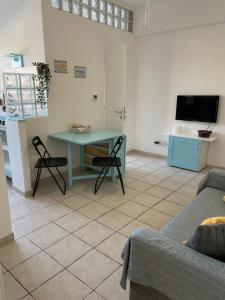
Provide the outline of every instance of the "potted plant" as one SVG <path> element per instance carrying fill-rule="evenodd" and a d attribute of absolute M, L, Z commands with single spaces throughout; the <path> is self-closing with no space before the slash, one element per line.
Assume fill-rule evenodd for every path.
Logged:
<path fill-rule="evenodd" d="M 46 105 L 49 92 L 49 88 L 51 81 L 52 76 L 48 64 L 41 62 L 33 62 L 33 65 L 37 67 L 37 75 L 34 76 L 35 81 L 38 83 L 37 86 L 37 101 L 40 103 L 42 108 Z"/>

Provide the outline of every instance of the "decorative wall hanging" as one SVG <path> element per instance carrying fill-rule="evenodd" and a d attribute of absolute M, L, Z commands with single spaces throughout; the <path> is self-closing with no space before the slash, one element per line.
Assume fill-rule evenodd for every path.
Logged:
<path fill-rule="evenodd" d="M 75 78 L 86 78 L 86 67 L 79 66 L 75 66 L 74 68 Z"/>
<path fill-rule="evenodd" d="M 67 65 L 67 61 L 54 60 L 54 72 L 57 73 L 68 73 Z"/>

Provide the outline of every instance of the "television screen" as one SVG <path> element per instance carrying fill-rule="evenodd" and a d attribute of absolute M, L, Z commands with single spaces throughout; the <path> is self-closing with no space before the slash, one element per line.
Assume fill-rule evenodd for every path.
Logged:
<path fill-rule="evenodd" d="M 212 123 L 216 123 L 217 121 L 218 109 L 220 96 L 216 95 L 180 95 L 176 97 L 178 98 L 177 99 L 176 120 L 191 121 L 195 121 Z"/>

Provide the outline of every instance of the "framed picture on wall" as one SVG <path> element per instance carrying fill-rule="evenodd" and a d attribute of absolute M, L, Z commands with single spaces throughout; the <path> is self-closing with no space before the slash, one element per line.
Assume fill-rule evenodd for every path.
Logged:
<path fill-rule="evenodd" d="M 86 78 L 86 67 L 79 66 L 75 66 L 74 68 L 75 78 L 84 78 L 82 79 Z"/>
<path fill-rule="evenodd" d="M 67 62 L 68 61 L 54 60 L 54 72 L 57 73 L 68 73 Z"/>

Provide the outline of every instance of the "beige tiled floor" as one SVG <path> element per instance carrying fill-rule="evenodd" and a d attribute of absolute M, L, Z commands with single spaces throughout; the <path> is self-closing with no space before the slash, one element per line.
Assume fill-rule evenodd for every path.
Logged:
<path fill-rule="evenodd" d="M 126 190 L 126 196 L 122 194 L 119 182 L 114 183 L 107 181 L 102 187 L 97 196 L 93 192 L 93 181 L 84 181 L 74 184 L 64 197 L 54 184 L 51 182 L 40 185 L 37 196 L 33 198 L 24 198 L 9 187 L 9 200 L 16 240 L 11 243 L 0 248 L 0 257 L 6 290 L 7 300 L 54 300 L 60 299 L 93 300 L 128 300 L 128 292 L 121 289 L 119 284 L 122 268 L 121 252 L 125 242 L 130 233 L 137 228 L 148 228 L 156 233 L 176 215 L 182 209 L 192 201 L 199 182 L 204 176 L 206 170 L 202 174 L 168 167 L 164 159 L 134 154 L 127 156 L 127 172 L 124 179 Z"/>

